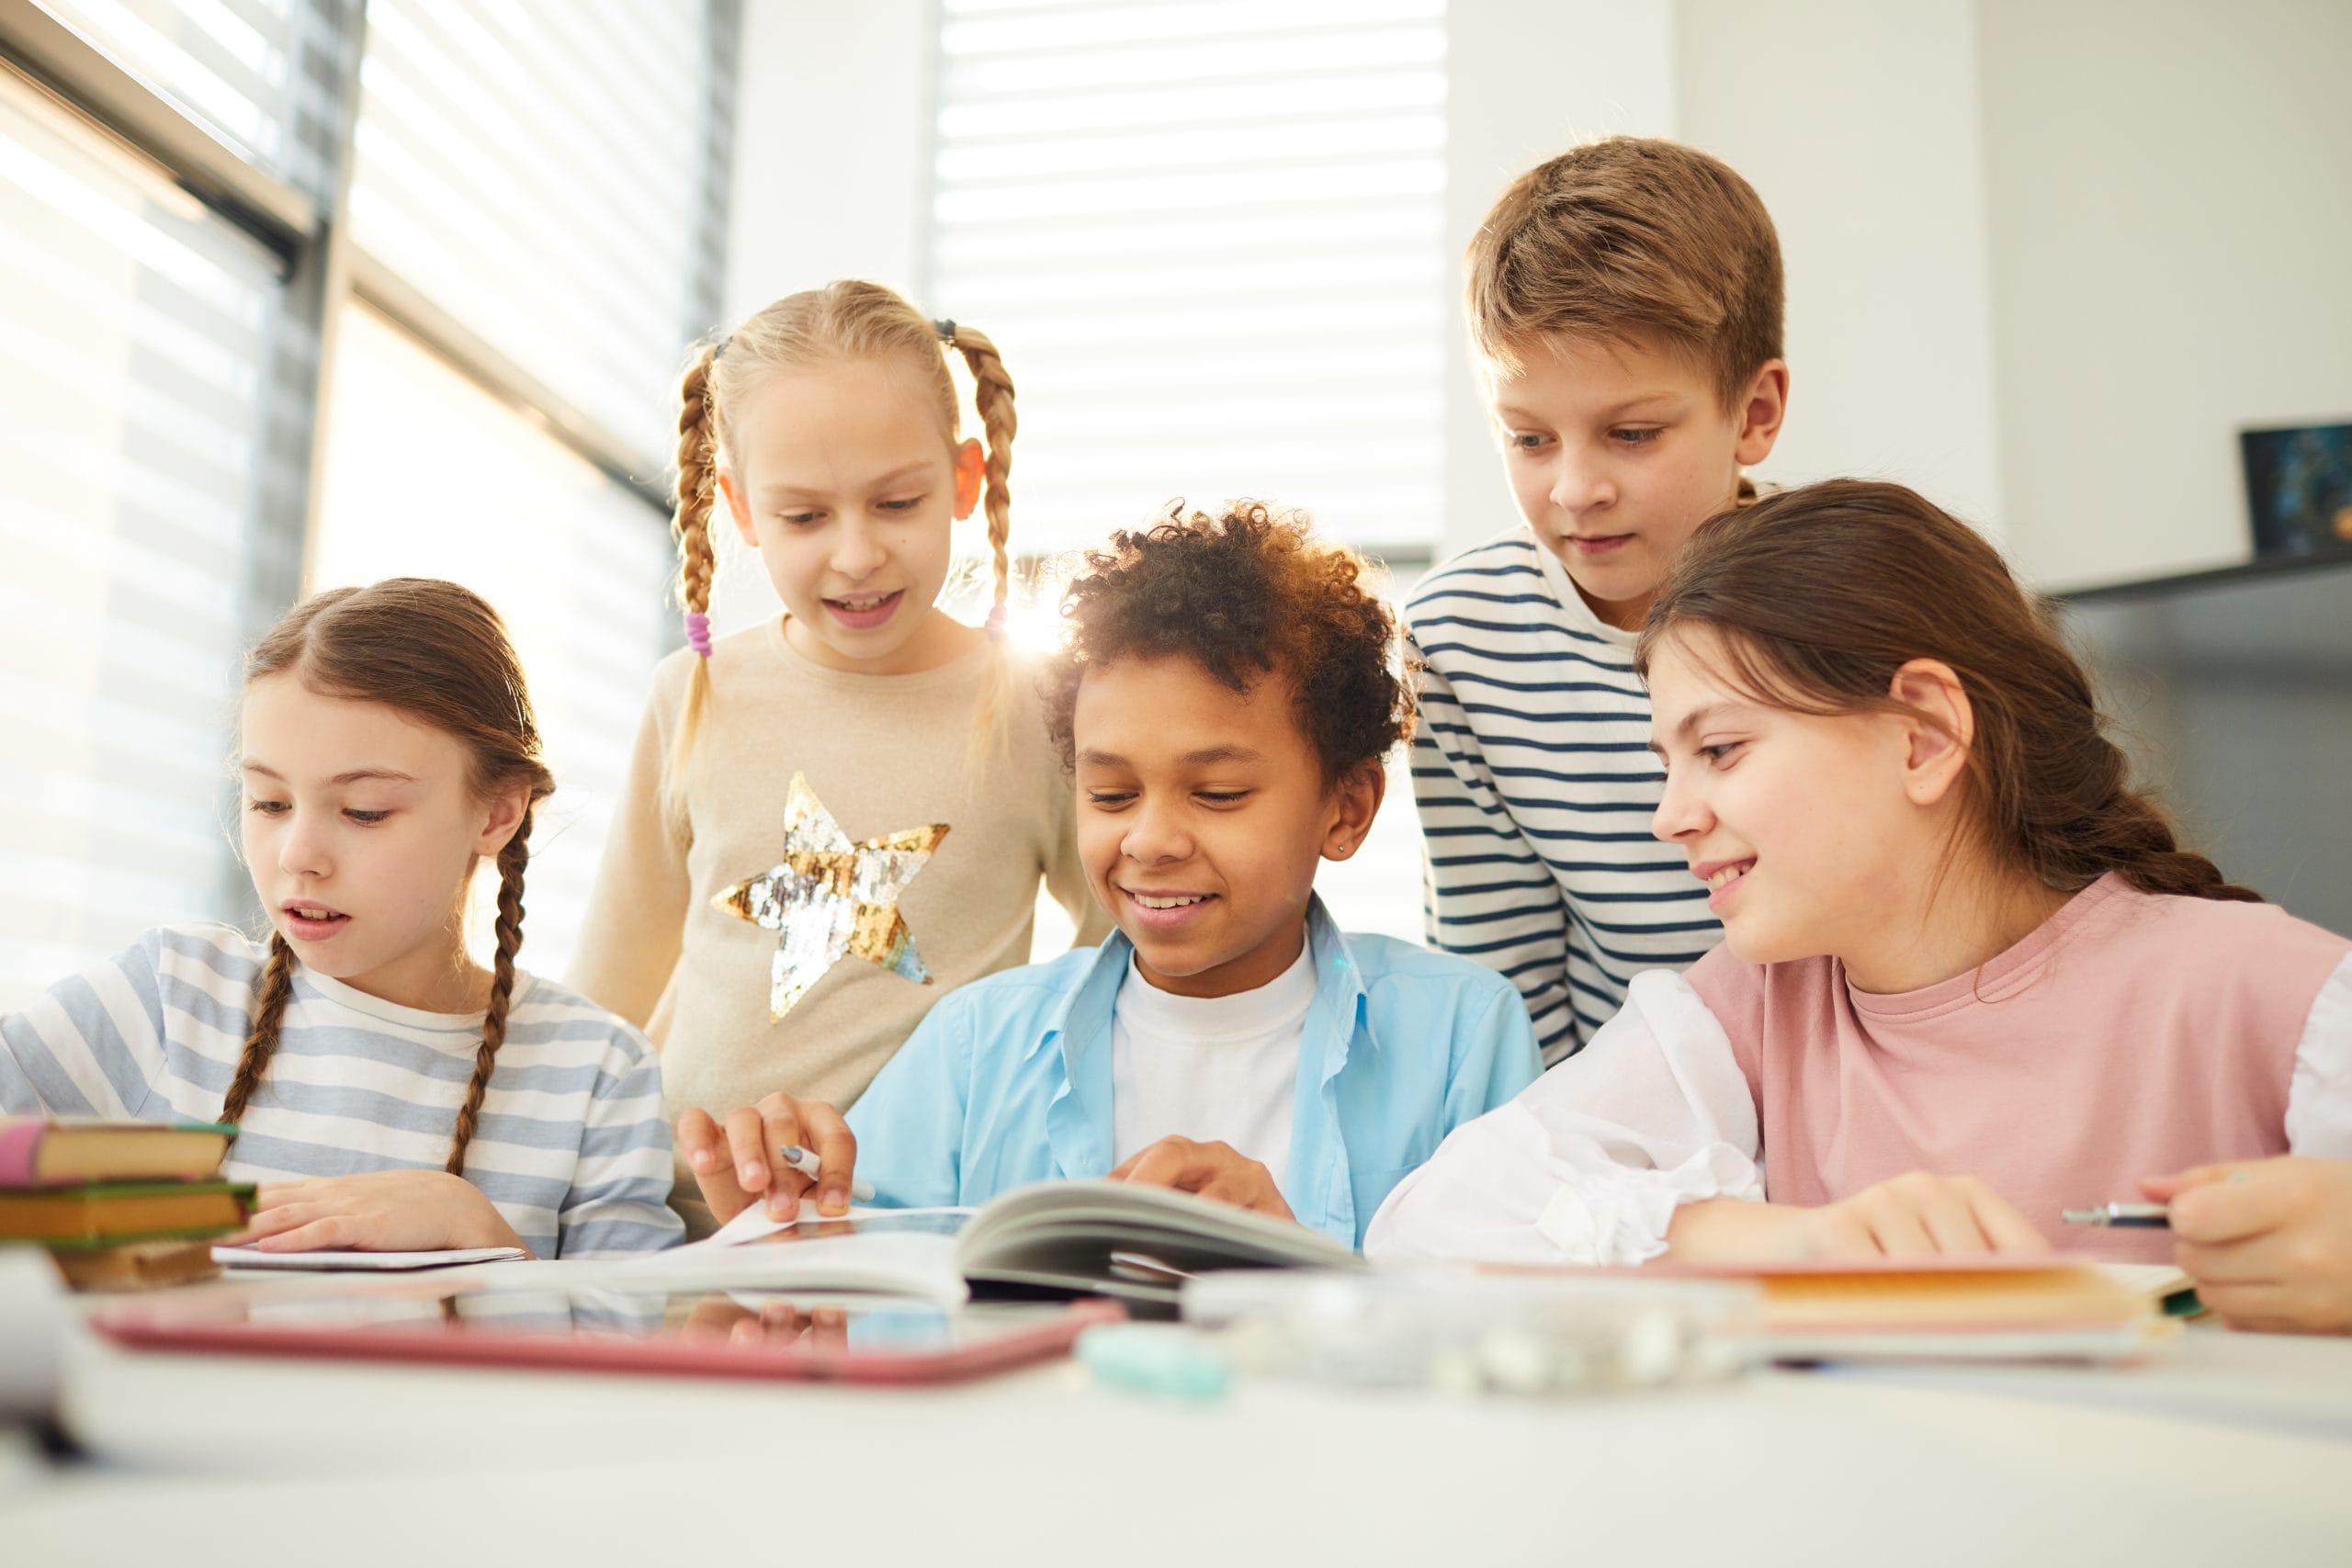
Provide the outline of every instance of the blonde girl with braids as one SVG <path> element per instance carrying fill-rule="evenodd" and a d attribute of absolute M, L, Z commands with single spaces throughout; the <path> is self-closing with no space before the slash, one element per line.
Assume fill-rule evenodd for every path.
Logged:
<path fill-rule="evenodd" d="M 1682 854 L 1725 928 L 1725 944 L 1682 974 L 1647 971 L 1589 1046 L 1503 1108 L 1460 1130 L 1387 1200 L 1366 1241 L 1375 1258 L 1480 1257 L 1577 1262 L 2033 1253 L 2057 1246 L 2146 1262 L 2169 1260 L 2176 1238 L 2162 1231 L 2069 1227 L 2064 1213 L 2153 1191 L 2179 1198 L 2198 1233 L 2182 1259 L 2234 1284 L 2261 1284 L 2278 1258 L 2209 1250 L 2325 1208 L 2326 1161 L 2352 1156 L 2352 942 L 2268 906 L 2177 840 L 2169 817 L 2131 784 L 2082 667 L 1985 539 L 1905 489 L 1832 480 L 1771 496 L 1702 525 L 1660 589 L 1636 648 L 1667 780 L 1652 831 Z M 2232 1222 L 2209 1186 L 2239 1170 L 2278 1192 Z M 2234 1307 L 2288 1317 L 2280 1292 L 2254 1290 Z"/>
<path fill-rule="evenodd" d="M 968 323 L 929 321 L 888 288 L 843 280 L 775 301 L 694 353 L 682 383 L 673 514 L 687 645 L 659 669 L 571 980 L 584 993 L 646 1029 L 663 1050 L 663 1078 L 685 1154 L 720 1114 L 778 1092 L 851 1103 L 942 995 L 965 982 L 1028 962 L 1040 883 L 1068 909 L 1088 943 L 1109 929 L 1091 906 L 1076 849 L 1070 788 L 1045 731 L 1032 669 L 1004 643 L 1015 389 L 994 344 Z M 755 550 L 783 612 L 714 640 L 708 620 L 719 530 Z M 950 576 L 955 523 L 983 516 L 994 591 L 983 627 L 956 620 L 936 603 Z M 951 359 L 967 369 L 985 440 L 962 436 Z M 865 879 L 886 838 L 899 857 L 885 886 Z M 681 1207 L 697 1218 L 691 1173 L 681 1171 Z"/>
<path fill-rule="evenodd" d="M 671 1244 L 682 1229 L 665 1204 L 672 1150 L 650 1043 L 609 1012 L 518 969 L 533 817 L 552 788 L 519 663 L 496 612 L 470 592 L 443 581 L 403 579 L 320 593 L 299 605 L 250 651 L 239 724 L 243 856 L 271 929 L 266 943 L 218 926 L 153 930 L 112 963 L 62 983 L 0 1026 L 0 1106 L 12 1112 L 236 1122 L 226 1176 L 260 1184 L 248 1241 L 265 1250 L 405 1250 L 518 1245 L 543 1258 L 628 1255 Z M 487 969 L 468 955 L 463 916 L 470 879 L 486 860 L 499 876 L 494 958 Z"/>

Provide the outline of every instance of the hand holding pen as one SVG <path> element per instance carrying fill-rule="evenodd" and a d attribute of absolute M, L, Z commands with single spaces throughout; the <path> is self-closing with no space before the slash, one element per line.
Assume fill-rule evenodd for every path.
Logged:
<path fill-rule="evenodd" d="M 686 1111 L 677 1121 L 677 1145 L 719 1224 L 763 1199 L 769 1217 L 784 1221 L 797 1216 L 803 1195 L 814 1193 L 820 1213 L 832 1218 L 845 1213 L 854 1197 L 856 1141 L 839 1111 L 828 1103 L 773 1093 L 753 1105 L 729 1111 L 722 1122 L 698 1108 Z"/>
<path fill-rule="evenodd" d="M 2200 1300 L 2233 1327 L 2290 1332 L 2352 1333 L 2352 1161 L 2288 1156 L 2205 1167 L 2141 1181 L 2144 1195 L 2166 1203 L 2178 1266 L 2196 1280 Z"/>
<path fill-rule="evenodd" d="M 2111 1202 L 2091 1208 L 2062 1210 L 2062 1217 L 2066 1224 L 2106 1228 L 2160 1229 L 2169 1226 L 2169 1213 L 2165 1204 L 2153 1202 Z"/>
<path fill-rule="evenodd" d="M 797 1145 L 789 1145 L 779 1150 L 782 1160 L 813 1182 L 818 1182 L 822 1173 L 822 1157 L 813 1151 Z M 849 1185 L 849 1195 L 853 1201 L 865 1203 L 873 1201 L 876 1191 L 868 1182 L 853 1179 Z"/>

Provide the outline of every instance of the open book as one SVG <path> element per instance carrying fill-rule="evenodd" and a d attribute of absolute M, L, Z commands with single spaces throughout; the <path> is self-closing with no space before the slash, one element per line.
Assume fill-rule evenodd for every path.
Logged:
<path fill-rule="evenodd" d="M 1100 1180 L 1045 1182 L 1014 1190 L 977 1209 L 854 1209 L 848 1218 L 820 1219 L 808 1205 L 797 1220 L 776 1222 L 753 1207 L 706 1241 L 624 1264 L 630 1278 L 771 1290 L 896 1293 L 957 1303 L 976 1285 L 1022 1292 L 1096 1293 L 1151 1304 L 1174 1304 L 1185 1278 L 1205 1270 L 1258 1267 L 1363 1268 L 1353 1249 L 1317 1232 L 1210 1200 L 1161 1189 Z"/>

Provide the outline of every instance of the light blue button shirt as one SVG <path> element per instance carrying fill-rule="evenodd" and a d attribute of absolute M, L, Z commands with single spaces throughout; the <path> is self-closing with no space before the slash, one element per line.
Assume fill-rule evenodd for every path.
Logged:
<path fill-rule="evenodd" d="M 1113 1011 L 1134 946 L 1115 932 L 1103 945 L 980 979 L 944 997 L 847 1115 L 859 1142 L 857 1170 L 887 1206 L 976 1205 L 1018 1185 L 1046 1179 L 1102 1177 L 1114 1167 Z M 1450 1131 L 1510 1099 L 1536 1077 L 1539 1063 L 1527 1012 L 1511 983 L 1481 964 L 1381 936 L 1340 933 L 1317 898 L 1306 916 L 1317 987 L 1302 1032 L 1287 1172 L 1277 1182 L 1299 1222 L 1354 1246 L 1392 1186 L 1430 1156 Z"/>

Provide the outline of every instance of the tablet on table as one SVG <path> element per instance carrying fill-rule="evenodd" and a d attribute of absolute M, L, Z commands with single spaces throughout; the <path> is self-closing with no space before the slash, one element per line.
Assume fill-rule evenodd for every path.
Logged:
<path fill-rule="evenodd" d="M 1097 1300 L 1051 1303 L 992 1303 L 954 1307 L 873 1299 L 831 1303 L 752 1292 L 619 1291 L 607 1289 L 482 1291 L 458 1283 L 416 1282 L 416 1288 L 389 1292 L 334 1287 L 241 1287 L 143 1299 L 93 1314 L 89 1325 L 118 1344 L 145 1349 L 718 1377 L 913 1383 L 956 1381 L 1066 1354 L 1083 1330 L 1124 1316 L 1117 1303 Z"/>

